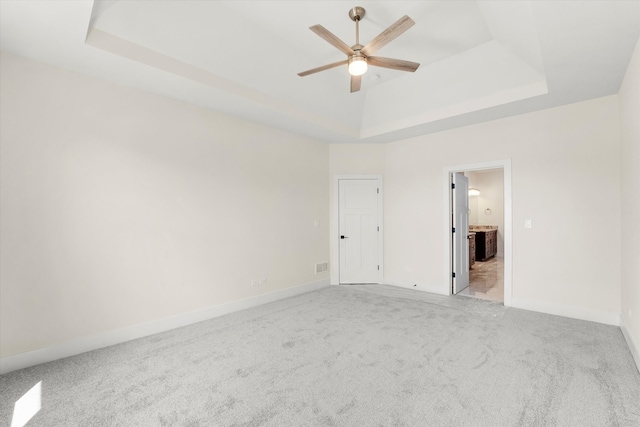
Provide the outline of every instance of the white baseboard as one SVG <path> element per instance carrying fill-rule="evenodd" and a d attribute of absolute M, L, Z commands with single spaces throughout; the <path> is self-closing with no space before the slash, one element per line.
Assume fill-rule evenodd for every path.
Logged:
<path fill-rule="evenodd" d="M 623 318 L 621 316 L 620 323 L 620 327 L 623 334 L 636 364 L 638 370 L 640 373 L 640 349 L 637 344 L 633 339 L 629 330 Z"/>
<path fill-rule="evenodd" d="M 0 374 L 6 373 L 90 351 L 166 331 L 253 307 L 320 289 L 329 286 L 329 279 L 309 283 L 245 299 L 222 304 L 191 312 L 160 319 L 69 341 L 52 346 L 10 356 L 0 358 Z"/>
<path fill-rule="evenodd" d="M 619 326 L 620 322 L 620 317 L 618 313 L 572 306 L 568 305 L 545 302 L 521 299 L 512 297 L 511 307 L 555 315 L 582 320 L 591 321 L 611 325 Z"/>
<path fill-rule="evenodd" d="M 617 313 L 600 310 L 591 309 L 567 305 L 515 298 L 512 297 L 510 307 L 571 318 L 618 326 L 620 325 L 620 315 Z M 431 287 L 424 285 L 419 285 L 415 287 L 412 285 L 392 280 L 386 282 L 386 284 L 403 288 L 417 290 L 445 296 L 449 295 L 446 291 L 447 289 L 441 286 L 435 287 Z"/>

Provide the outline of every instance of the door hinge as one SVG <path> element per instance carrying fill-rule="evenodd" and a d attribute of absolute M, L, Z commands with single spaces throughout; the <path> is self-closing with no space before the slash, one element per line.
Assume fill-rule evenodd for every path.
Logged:
<path fill-rule="evenodd" d="M 456 276 L 455 272 L 452 272 L 452 277 L 455 278 Z"/>
<path fill-rule="evenodd" d="M 377 194 L 379 194 L 379 188 L 377 188 Z"/>
<path fill-rule="evenodd" d="M 452 227 L 452 233 L 455 233 L 456 231 L 455 227 Z"/>
<path fill-rule="evenodd" d="M 380 231 L 380 227 L 378 225 L 377 229 L 378 233 Z"/>
<path fill-rule="evenodd" d="M 455 183 L 452 183 L 451 186 L 452 189 L 455 189 Z"/>
<path fill-rule="evenodd" d="M 378 272 L 380 269 L 379 264 L 377 267 Z"/>

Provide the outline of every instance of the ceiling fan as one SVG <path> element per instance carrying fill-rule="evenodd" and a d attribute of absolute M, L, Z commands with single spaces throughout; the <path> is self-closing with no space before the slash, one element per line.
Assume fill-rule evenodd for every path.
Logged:
<path fill-rule="evenodd" d="M 361 45 L 359 41 L 359 23 L 365 15 L 365 9 L 361 7 L 355 7 L 350 9 L 348 14 L 351 20 L 355 22 L 356 28 L 356 44 L 350 47 L 336 36 L 321 25 L 315 25 L 309 28 L 316 34 L 347 55 L 348 59 L 297 73 L 302 77 L 343 65 L 347 65 L 350 76 L 350 89 L 351 93 L 360 91 L 362 76 L 367 70 L 367 65 L 387 68 L 410 72 L 415 72 L 420 64 L 411 61 L 371 56 L 375 52 L 399 36 L 415 24 L 413 20 L 405 15 L 378 35 L 365 46 Z"/>

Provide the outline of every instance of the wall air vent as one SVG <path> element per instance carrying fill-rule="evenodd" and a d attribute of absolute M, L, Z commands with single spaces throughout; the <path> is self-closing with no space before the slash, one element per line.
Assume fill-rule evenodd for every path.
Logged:
<path fill-rule="evenodd" d="M 328 262 L 323 262 L 325 263 L 321 263 L 315 264 L 315 274 L 320 274 L 328 271 Z"/>

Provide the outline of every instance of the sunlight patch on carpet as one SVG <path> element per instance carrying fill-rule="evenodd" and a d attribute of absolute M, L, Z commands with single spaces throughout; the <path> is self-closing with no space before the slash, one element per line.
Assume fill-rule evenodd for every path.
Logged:
<path fill-rule="evenodd" d="M 19 399 L 15 402 L 13 416 L 12 418 L 11 427 L 23 427 L 41 408 L 41 386 L 42 382 L 40 381 L 35 385 Z"/>

